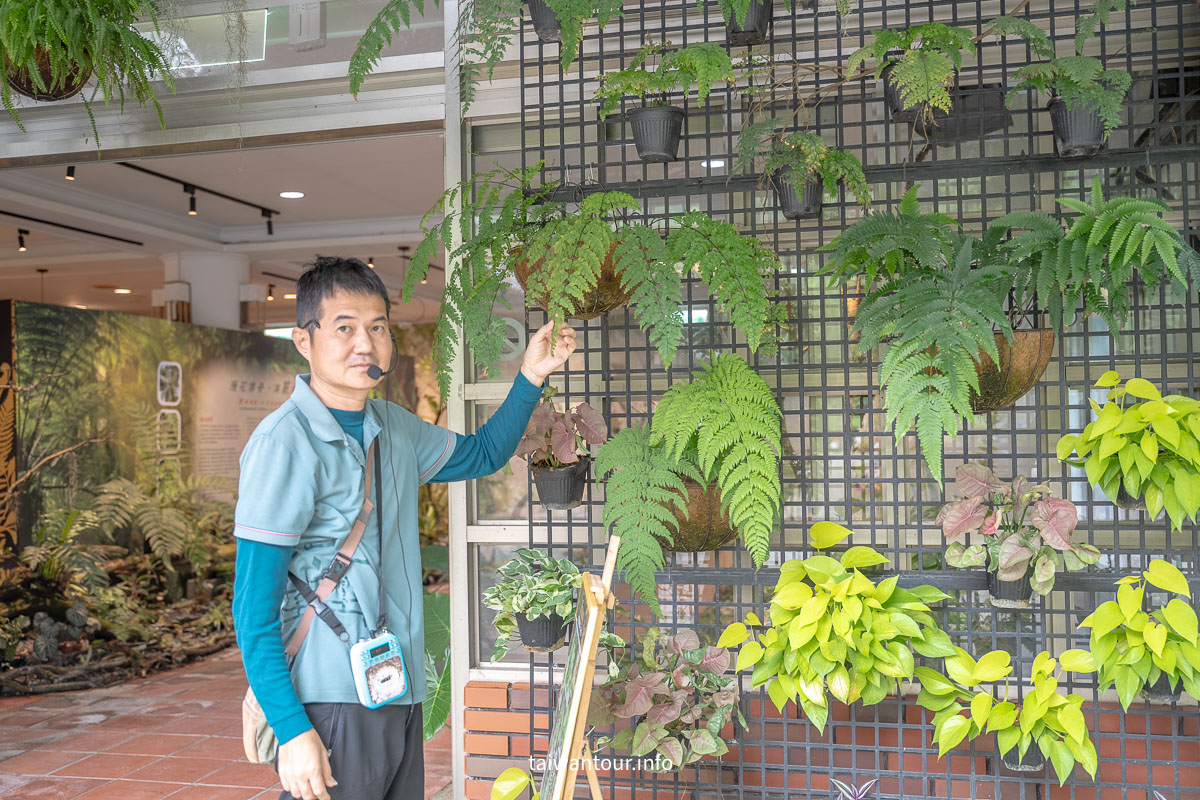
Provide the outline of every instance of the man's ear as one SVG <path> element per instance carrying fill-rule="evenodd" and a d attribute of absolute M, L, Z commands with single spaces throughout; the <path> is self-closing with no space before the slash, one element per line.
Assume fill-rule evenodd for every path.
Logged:
<path fill-rule="evenodd" d="M 311 333 L 308 328 L 294 327 L 292 330 L 292 339 L 295 346 L 298 351 L 306 360 L 310 360 L 311 344 Z"/>

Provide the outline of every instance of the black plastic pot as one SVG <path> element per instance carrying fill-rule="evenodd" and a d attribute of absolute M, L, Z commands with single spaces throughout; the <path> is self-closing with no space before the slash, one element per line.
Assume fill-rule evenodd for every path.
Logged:
<path fill-rule="evenodd" d="M 544 43 L 556 43 L 561 41 L 560 24 L 554 12 L 541 0 L 528 0 L 528 5 L 533 26 L 538 39 Z"/>
<path fill-rule="evenodd" d="M 945 112 L 938 109 L 933 110 L 931 123 L 918 116 L 916 128 L 919 134 L 938 145 L 950 145 L 957 140 L 979 139 L 987 133 L 1005 129 L 1012 120 L 1005 103 L 1005 90 L 997 84 L 977 87 L 961 88 L 956 86 L 950 89 L 951 111 Z"/>
<path fill-rule="evenodd" d="M 1164 672 L 1154 683 L 1144 687 L 1141 693 L 1143 697 L 1151 703 L 1156 704 L 1169 705 L 1178 701 L 1182 693 L 1182 682 L 1177 683 L 1176 688 L 1172 690 L 1167 676 Z"/>
<path fill-rule="evenodd" d="M 550 652 L 562 646 L 565 642 L 568 626 L 562 617 L 552 612 L 548 617 L 542 616 L 532 620 L 521 614 L 516 615 L 517 625 L 524 647 L 531 652 Z"/>
<path fill-rule="evenodd" d="M 1010 770 L 1021 772 L 1034 772 L 1044 769 L 1046 761 L 1036 741 L 1030 743 L 1024 757 L 1018 759 L 1019 751 L 1019 744 L 1001 756 L 1002 763 Z"/>
<path fill-rule="evenodd" d="M 1020 581 L 1000 581 L 997 573 L 989 570 L 987 574 L 987 587 L 990 594 L 989 602 L 993 607 L 1007 609 L 1026 609 L 1030 607 L 1033 595 L 1030 576 L 1028 571 Z"/>
<path fill-rule="evenodd" d="M 1105 142 L 1103 122 L 1095 105 L 1085 104 L 1069 109 L 1063 100 L 1056 98 L 1048 102 L 1047 109 L 1050 115 L 1056 153 L 1061 157 L 1077 157 L 1093 155 L 1103 147 Z"/>
<path fill-rule="evenodd" d="M 820 214 L 823 196 L 823 187 L 819 178 L 804 183 L 803 192 L 798 192 L 792 180 L 792 170 L 789 166 L 774 173 L 773 178 L 784 217 L 789 220 L 816 218 Z"/>
<path fill-rule="evenodd" d="M 1127 492 L 1122 483 L 1116 497 L 1111 500 L 1117 506 L 1125 510 L 1145 510 L 1146 506 L 1144 496 L 1134 497 Z"/>
<path fill-rule="evenodd" d="M 894 67 L 890 64 L 881 71 L 880 78 L 883 83 L 885 104 L 892 120 L 896 122 L 907 122 L 912 120 L 916 114 L 914 109 L 904 110 L 899 89 L 893 85 L 890 79 Z"/>
<path fill-rule="evenodd" d="M 584 491 L 588 481 L 588 468 L 591 462 L 590 457 L 583 457 L 577 463 L 558 468 L 552 468 L 533 464 L 534 479 L 540 501 L 548 510 L 568 510 L 581 504 Z"/>
<path fill-rule="evenodd" d="M 649 106 L 635 109 L 628 112 L 635 144 L 640 159 L 647 162 L 656 163 L 670 162 L 675 161 L 686 115 L 682 109 L 670 106 Z"/>
<path fill-rule="evenodd" d="M 763 0 L 751 0 L 748 9 L 745 26 L 738 25 L 735 14 L 728 22 L 727 40 L 731 46 L 751 46 L 763 43 L 766 39 L 772 19 L 773 6 Z"/>

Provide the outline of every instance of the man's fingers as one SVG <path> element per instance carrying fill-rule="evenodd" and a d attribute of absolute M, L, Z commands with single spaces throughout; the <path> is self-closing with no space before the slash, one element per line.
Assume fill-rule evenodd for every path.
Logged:
<path fill-rule="evenodd" d="M 338 782 L 332 777 L 331 767 L 327 753 L 322 752 L 321 758 L 322 762 L 322 769 L 324 784 L 329 787 L 336 786 Z"/>
<path fill-rule="evenodd" d="M 330 800 L 326 785 L 322 775 L 318 774 L 310 777 L 308 783 L 310 792 L 306 792 L 306 800 Z"/>

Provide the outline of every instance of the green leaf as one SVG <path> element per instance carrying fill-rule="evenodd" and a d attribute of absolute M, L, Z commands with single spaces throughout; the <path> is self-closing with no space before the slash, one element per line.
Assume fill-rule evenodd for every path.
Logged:
<path fill-rule="evenodd" d="M 1012 670 L 1010 653 L 998 650 L 987 653 L 978 660 L 973 670 L 973 676 L 977 682 L 994 682 L 1010 674 Z"/>
<path fill-rule="evenodd" d="M 530 775 L 519 767 L 510 767 L 502 772 L 493 782 L 490 795 L 491 800 L 514 800 L 525 791 L 526 787 L 533 787 L 533 781 Z"/>
<path fill-rule="evenodd" d="M 1198 624 L 1197 613 L 1187 604 L 1177 598 L 1173 598 L 1162 610 L 1162 617 L 1178 635 L 1194 646 L 1198 646 Z"/>
<path fill-rule="evenodd" d="M 871 567 L 876 565 L 889 563 L 889 559 L 872 548 L 864 546 L 855 546 L 846 551 L 842 556 L 840 560 L 843 566 L 847 569 Z"/>
<path fill-rule="evenodd" d="M 850 529 L 831 521 L 819 521 L 812 525 L 809 532 L 810 543 L 817 549 L 826 549 L 839 543 L 853 533 Z"/>
<path fill-rule="evenodd" d="M 763 648 L 759 643 L 751 641 L 746 643 L 740 650 L 735 666 L 735 672 L 739 672 L 758 663 L 763 654 Z"/>
<path fill-rule="evenodd" d="M 1080 649 L 1070 649 L 1062 652 L 1059 656 L 1059 660 L 1060 664 L 1064 670 L 1081 673 L 1088 673 L 1095 672 L 1097 668 L 1095 661 L 1089 651 Z"/>
<path fill-rule="evenodd" d="M 1148 569 L 1143 573 L 1147 581 L 1161 589 L 1191 598 L 1191 592 L 1187 580 L 1178 568 L 1163 560 L 1154 560 L 1150 564 Z"/>
<path fill-rule="evenodd" d="M 970 719 L 960 715 L 956 715 L 945 720 L 939 732 L 939 758 L 943 757 L 945 753 L 957 746 L 966 736 L 970 728 Z"/>
<path fill-rule="evenodd" d="M 734 647 L 740 645 L 745 642 L 749 635 L 748 630 L 745 624 L 736 622 L 729 625 L 722 634 L 717 643 L 716 646 L 720 648 Z"/>
<path fill-rule="evenodd" d="M 1127 393 L 1136 397 L 1149 400 L 1162 400 L 1161 392 L 1150 382 L 1141 378 L 1132 378 L 1125 383 L 1125 389 Z"/>
<path fill-rule="evenodd" d="M 1106 388 L 1115 386 L 1121 383 L 1121 379 L 1118 372 L 1110 370 L 1103 373 L 1099 379 L 1094 384 L 1094 388 Z"/>

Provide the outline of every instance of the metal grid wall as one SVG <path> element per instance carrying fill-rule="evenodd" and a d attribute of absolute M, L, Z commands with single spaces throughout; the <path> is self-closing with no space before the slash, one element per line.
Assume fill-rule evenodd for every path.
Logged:
<path fill-rule="evenodd" d="M 946 493 L 929 478 L 912 433 L 898 446 L 884 423 L 878 384 L 879 354 L 855 351 L 845 293 L 831 292 L 814 273 L 825 257 L 816 251 L 862 213 L 843 195 L 814 220 L 787 222 L 760 176 L 728 176 L 735 138 L 747 115 L 738 91 L 717 87 L 703 110 L 681 96 L 672 100 L 690 113 L 678 161 L 665 165 L 640 163 L 619 115 L 597 122 L 596 73 L 625 67 L 644 40 L 724 41 L 724 26 L 717 6 L 672 2 L 632 6 L 602 33 L 589 28 L 579 59 L 566 75 L 558 67 L 558 47 L 539 44 L 527 21 L 522 50 L 520 144 L 504 159 L 523 166 L 546 161 L 545 178 L 585 184 L 576 190 L 621 189 L 642 200 L 647 220 L 699 208 L 772 246 L 784 264 L 774 283 L 791 319 L 777 358 L 751 357 L 697 281 L 689 280 L 687 337 L 670 369 L 665 369 L 626 310 L 577 326 L 585 347 L 569 366 L 563 403 L 586 401 L 605 410 L 613 430 L 648 420 L 653 401 L 719 350 L 746 356 L 775 391 L 784 413 L 784 518 L 767 565 L 757 572 L 739 543 L 716 554 L 676 555 L 659 579 L 664 617 L 653 621 L 644 606 L 623 602 L 611 625 L 631 641 L 649 624 L 695 628 L 712 643 L 726 624 L 764 609 L 764 589 L 774 584 L 783 559 L 807 556 L 807 528 L 817 520 L 837 520 L 856 531 L 854 544 L 870 544 L 888 556 L 904 584 L 932 583 L 953 595 L 941 611 L 943 628 L 975 655 L 1001 647 L 1015 654 L 1014 687 L 1027 675 L 1035 653 L 1087 645 L 1076 624 L 1099 603 L 1114 597 L 1112 581 L 1160 556 L 1177 565 L 1200 589 L 1200 538 L 1194 525 L 1170 536 L 1166 522 L 1117 509 L 1053 456 L 1058 437 L 1087 423 L 1090 385 L 1113 367 L 1195 396 L 1200 388 L 1193 352 L 1200 350 L 1200 308 L 1194 291 L 1183 306 L 1156 292 L 1140 291 L 1127 333 L 1115 339 L 1097 325 L 1077 325 L 1060 337 L 1042 382 L 1013 409 L 977 417 L 946 443 Z M 818 86 L 835 84 L 822 101 L 798 115 L 799 125 L 861 158 L 878 208 L 892 208 L 909 184 L 919 185 L 923 204 L 954 216 L 970 232 L 1015 209 L 1054 209 L 1057 196 L 1081 197 L 1097 174 L 1108 190 L 1158 196 L 1172 208 L 1171 221 L 1195 243 L 1200 214 L 1200 16 L 1192 0 L 1144 3 L 1114 17 L 1086 51 L 1135 74 L 1123 124 L 1097 157 L 1068 161 L 1054 155 L 1048 116 L 1037 97 L 1024 96 L 1010 108 L 1004 129 L 931 143 L 887 117 L 880 86 L 872 79 L 843 82 L 831 71 L 799 83 L 792 98 L 772 110 L 787 115 Z M 836 703 L 823 736 L 790 706 L 783 719 L 745 679 L 742 705 L 751 729 L 736 732 L 729 755 L 676 776 L 626 775 L 605 778 L 605 796 L 781 798 L 830 797 L 829 777 L 856 784 L 878 777 L 877 797 L 1147 797 L 1153 788 L 1172 800 L 1200 798 L 1200 756 L 1195 705 L 1151 706 L 1139 700 L 1123 715 L 1111 694 L 1085 706 L 1102 765 L 1094 783 L 1080 768 L 1061 790 L 1051 771 L 1026 776 L 1003 769 L 987 736 L 938 760 L 924 716 L 910 696 L 848 709 Z M 1027 613 L 999 612 L 987 604 L 983 571 L 942 570 L 944 541 L 933 517 L 953 492 L 953 470 L 966 459 L 984 459 L 1006 480 L 1018 473 L 1050 482 L 1080 507 L 1089 539 L 1106 553 L 1101 563 L 1085 572 L 1060 574 L 1054 591 Z M 773 33 L 755 51 L 801 67 L 839 66 L 878 29 L 940 21 L 981 31 L 998 14 L 1023 13 L 1052 34 L 1061 55 L 1070 51 L 1076 17 L 1091 10 L 1090 2 L 863 3 L 841 20 L 831 6 L 791 11 L 776 3 Z M 528 511 L 531 544 L 600 566 L 608 537 L 602 524 L 603 486 L 593 484 L 585 506 L 569 514 Z M 960 71 L 960 88 L 1000 84 L 1031 57 L 1023 42 L 988 37 Z M 1093 698 L 1094 683 L 1084 679 L 1067 688 Z M 526 330 L 536 330 L 544 316 L 529 310 Z M 552 703 L 531 705 L 530 715 L 554 711 Z M 549 730 L 532 728 L 533 750 Z M 535 666 L 556 666 L 553 655 Z"/>

